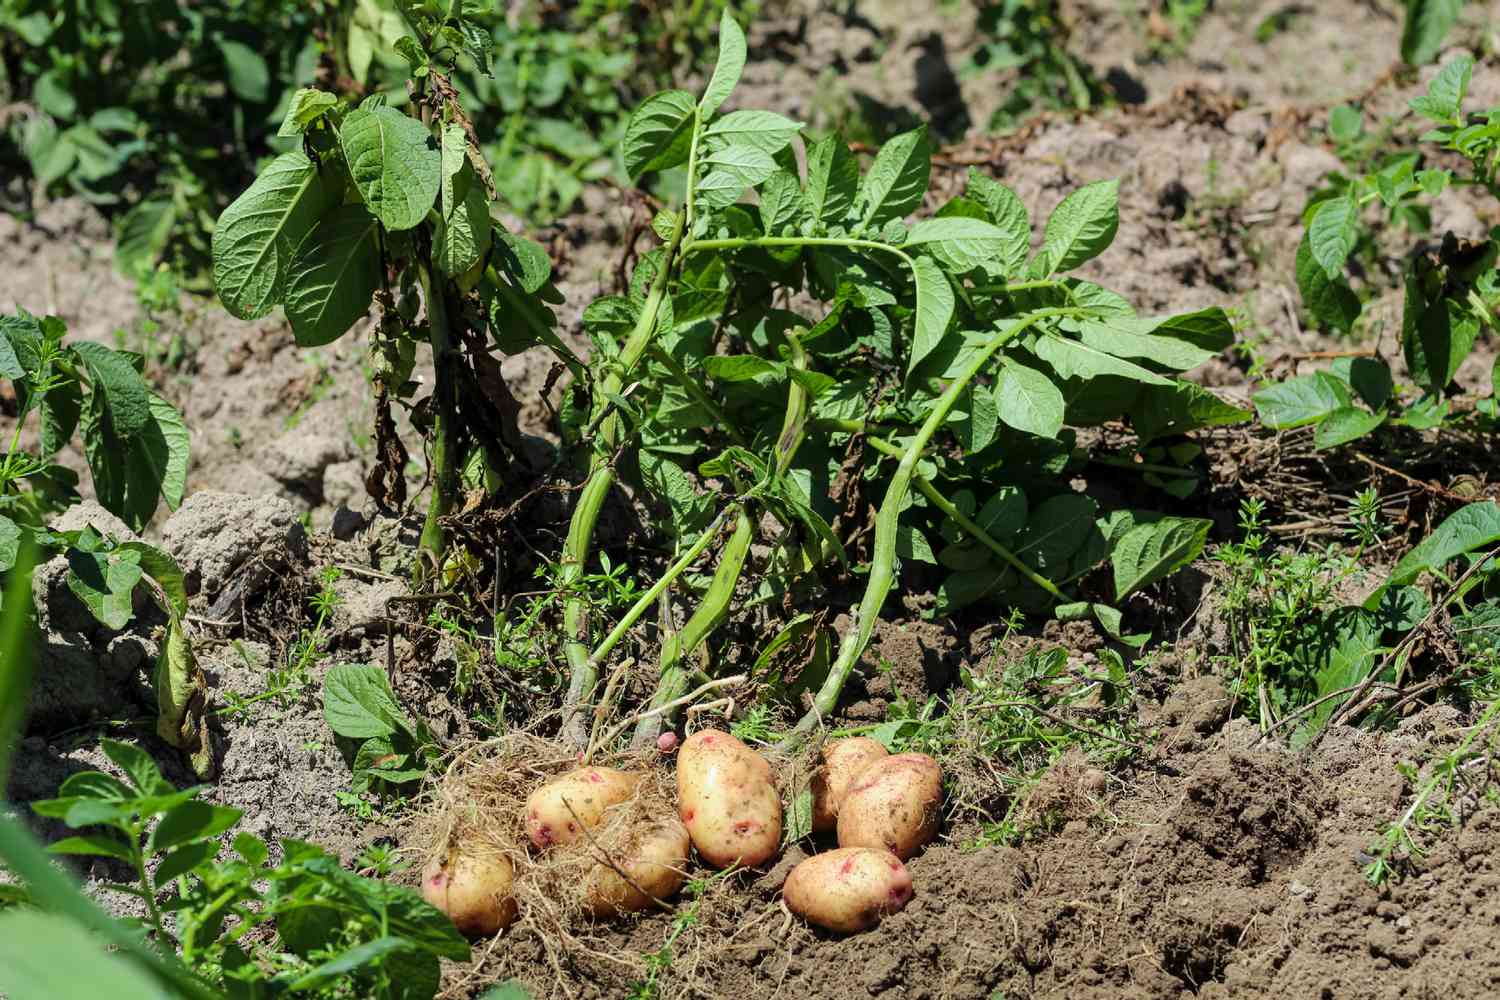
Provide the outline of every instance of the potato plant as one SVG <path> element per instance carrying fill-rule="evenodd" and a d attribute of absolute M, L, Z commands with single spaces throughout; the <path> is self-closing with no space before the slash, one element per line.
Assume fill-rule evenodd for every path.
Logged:
<path fill-rule="evenodd" d="M 293 95 L 280 134 L 301 137 L 301 148 L 274 158 L 219 218 L 213 234 L 213 281 L 223 305 L 239 319 L 255 319 L 282 305 L 299 345 L 316 346 L 336 341 L 378 303 L 381 317 L 372 348 L 377 364 L 377 447 L 383 462 L 369 481 L 376 500 L 398 505 L 405 500 L 405 455 L 389 411 L 393 402 L 406 404 L 423 389 L 412 377 L 419 344 L 430 347 L 435 376 L 431 390 L 410 406 L 412 420 L 428 438 L 431 492 L 420 542 L 420 574 L 431 576 L 444 566 L 445 515 L 454 507 L 465 468 L 481 469 L 483 485 L 496 486 L 516 459 L 515 407 L 493 354 L 547 342 L 565 354 L 546 303 L 559 301 L 549 282 L 550 262 L 539 246 L 508 232 L 491 217 L 495 181 L 450 78 L 460 59 L 488 74 L 490 35 L 470 18 L 467 5 L 429 0 L 397 4 L 406 32 L 391 46 L 409 68 L 405 95 L 373 94 L 354 106 L 327 91 L 304 89 Z"/>
<path fill-rule="evenodd" d="M 1387 425 L 1428 430 L 1459 421 L 1446 398 L 1454 377 L 1484 329 L 1493 328 L 1496 309 L 1500 307 L 1500 243 L 1492 232 L 1480 238 L 1461 238 L 1447 232 L 1437 244 L 1418 248 L 1404 264 L 1401 344 L 1406 367 L 1422 396 L 1407 406 L 1400 401 L 1388 365 L 1380 358 L 1342 358 L 1327 370 L 1296 377 L 1256 392 L 1253 402 L 1263 423 L 1278 430 L 1312 425 L 1316 447 L 1329 448 L 1360 439 Z M 1375 171 L 1356 177 L 1335 176 L 1328 187 L 1316 193 L 1306 214 L 1307 226 L 1296 257 L 1296 277 L 1304 305 L 1320 327 L 1349 333 L 1364 308 L 1345 276 L 1351 258 L 1368 235 L 1365 208 L 1378 202 L 1391 222 L 1403 220 L 1425 226 L 1428 203 L 1453 185 L 1477 186 L 1500 198 L 1496 166 L 1500 145 L 1500 107 L 1473 114 L 1463 109 L 1474 61 L 1464 56 L 1442 67 L 1424 95 L 1411 101 L 1411 109 L 1436 126 L 1421 137 L 1468 162 L 1467 175 L 1425 165 L 1421 151 L 1393 155 Z M 1355 139 L 1361 128 L 1358 112 L 1346 107 L 1335 110 L 1330 122 L 1335 138 Z M 1500 414 L 1491 398 L 1476 408 L 1482 429 L 1493 426 Z"/>
<path fill-rule="evenodd" d="M 67 560 L 66 586 L 103 626 L 123 630 L 135 616 L 135 595 L 143 589 L 156 601 L 169 621 L 154 676 L 159 711 L 158 736 L 187 753 L 195 771 L 206 778 L 214 766 L 203 719 L 206 686 L 183 623 L 188 601 L 182 571 L 168 554 L 142 541 L 115 539 L 90 526 L 68 531 L 53 530 L 48 522 L 79 500 L 77 474 L 57 462 L 58 453 L 79 435 L 98 502 L 136 531 L 144 530 L 163 502 L 174 510 L 183 498 L 189 462 L 189 433 L 178 410 L 151 389 L 141 374 L 142 358 L 89 341 L 63 343 L 66 327 L 55 317 L 38 318 L 22 310 L 14 315 L 0 315 L 0 377 L 9 381 L 18 410 L 8 448 L 0 460 L 0 575 L 13 573 L 24 549 L 36 560 L 63 554 Z M 36 451 L 21 449 L 22 433 L 29 428 L 35 431 Z"/>
<path fill-rule="evenodd" d="M 593 454 L 562 557 L 564 583 L 583 574 L 600 505 L 619 475 L 629 475 L 669 511 L 679 558 L 603 641 L 594 642 L 584 595 L 571 596 L 564 625 L 572 678 L 566 708 L 572 735 L 582 743 L 580 706 L 598 696 L 599 667 L 623 633 L 718 540 L 719 561 L 711 577 L 690 591 L 691 618 L 679 630 L 664 622 L 661 687 L 635 738 L 647 741 L 700 667 L 700 654 L 740 588 L 759 604 L 801 593 L 851 557 L 832 524 L 867 491 L 879 504 L 864 573 L 864 594 L 797 733 L 805 733 L 832 709 L 906 563 L 925 563 L 941 574 L 940 612 L 991 600 L 1064 616 L 1092 615 L 1120 635 L 1120 602 L 1195 557 L 1209 522 L 1132 509 L 1105 511 L 1066 481 L 1094 458 L 1078 445 L 1077 428 L 1124 420 L 1144 443 L 1248 416 L 1177 374 L 1202 364 L 1232 342 L 1231 323 L 1217 307 L 1181 316 L 1139 317 L 1124 298 L 1069 273 L 1106 250 L 1118 225 L 1115 181 L 1089 183 L 1070 194 L 1047 219 L 1036 251 L 1028 211 L 1009 188 L 975 170 L 961 196 L 927 209 L 931 149 L 925 128 L 890 139 L 865 169 L 839 136 L 809 137 L 798 123 L 766 109 L 724 110 L 747 56 L 743 31 L 725 17 L 716 67 L 702 95 L 665 91 L 642 102 L 627 125 L 621 152 L 631 177 L 681 185 L 684 197 L 654 220 L 660 245 L 640 259 L 628 294 L 594 301 L 583 317 L 595 349 L 592 407 L 574 428 Z M 771 545 L 771 557 L 752 566 L 745 553 L 756 539 Z"/>

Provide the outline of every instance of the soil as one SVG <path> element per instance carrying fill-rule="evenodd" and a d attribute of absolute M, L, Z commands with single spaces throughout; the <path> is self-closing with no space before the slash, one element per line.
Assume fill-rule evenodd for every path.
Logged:
<path fill-rule="evenodd" d="M 1135 665 L 1135 716 L 1153 750 L 1120 767 L 1065 757 L 1027 794 L 1029 814 L 1045 818 L 1018 846 L 984 846 L 975 812 L 953 814 L 941 841 L 911 861 L 916 900 L 873 932 L 842 940 L 806 928 L 778 906 L 787 864 L 713 883 L 656 982 L 661 996 L 981 998 L 1458 998 L 1500 995 L 1500 961 L 1491 945 L 1500 917 L 1500 806 L 1477 801 L 1402 880 L 1375 890 L 1362 875 L 1374 835 L 1409 804 L 1411 789 L 1396 767 L 1449 745 L 1468 718 L 1430 706 L 1387 735 L 1337 728 L 1309 755 L 1256 739 L 1211 670 L 1229 654 L 1209 572 L 1194 569 L 1141 599 L 1130 615 L 1170 642 Z M 1397 115 L 1432 74 L 1393 75 L 1401 9 L 1380 0 L 1217 3 L 1187 39 L 1138 2 L 1065 3 L 1078 51 L 1120 104 L 1091 118 L 1051 113 L 996 139 L 985 128 L 1008 83 L 1003 74 L 962 77 L 975 35 L 969 6 L 786 1 L 751 31 L 751 57 L 737 100 L 827 126 L 853 105 L 876 132 L 931 119 L 947 144 L 934 169 L 946 198 L 974 165 L 1011 184 L 1039 222 L 1076 185 L 1120 177 L 1120 231 L 1111 250 L 1084 270 L 1150 313 L 1219 305 L 1234 312 L 1247 352 L 1223 356 L 1195 377 L 1241 404 L 1255 388 L 1246 353 L 1276 377 L 1315 363 L 1310 353 L 1351 346 L 1304 330 L 1291 271 L 1306 195 L 1341 165 L 1322 135 L 1329 105 L 1359 99 L 1368 119 Z M 320 713 L 321 676 L 333 662 L 384 662 L 389 646 L 400 701 L 455 749 L 474 736 L 473 697 L 458 694 L 464 649 L 430 625 L 390 572 L 412 526 L 366 510 L 362 481 L 372 456 L 363 331 L 316 352 L 297 349 L 280 318 L 240 324 L 209 299 L 184 296 L 178 310 L 147 318 L 130 283 L 113 271 L 109 225 L 81 201 L 54 201 L 25 223 L 0 214 L 0 306 L 62 315 L 74 336 L 141 349 L 180 339 L 180 361 L 148 349 L 154 379 L 185 410 L 195 452 L 188 492 L 279 499 L 274 525 L 225 500 L 216 519 L 186 510 L 147 529 L 176 554 L 201 552 L 194 636 L 218 706 L 260 697 L 246 712 L 223 710 L 212 723 L 222 763 L 208 798 L 246 810 L 243 827 L 264 837 L 312 839 L 350 862 L 377 841 L 421 854 L 410 813 L 355 813 L 339 795 L 350 774 Z M 1314 456 L 1305 435 L 1238 429 L 1202 434 L 1214 480 L 1200 504 L 1228 539 L 1240 495 L 1264 495 L 1283 538 L 1338 534 L 1347 497 L 1369 483 L 1381 486 L 1405 541 L 1453 506 L 1443 489 L 1457 472 L 1478 476 L 1480 495 L 1500 495 L 1481 460 L 1487 441 L 1462 457 L 1415 441 L 1416 486 L 1364 463 Z M 840 718 L 865 723 L 949 692 L 963 672 L 1002 667 L 1035 642 L 1063 645 L 1078 664 L 1095 663 L 1107 639 L 1079 622 L 1015 637 L 993 620 L 925 621 L 917 608 L 880 626 Z M 447 996 L 476 996 L 488 982 L 515 975 L 542 997 L 623 997 L 650 974 L 646 960 L 674 935 L 672 916 L 653 914 L 628 923 L 582 928 L 560 957 L 530 930 L 476 948 L 473 965 L 447 968 Z M 177 783 L 193 781 L 173 751 L 143 735 L 149 704 L 140 663 L 115 652 L 153 642 L 138 626 L 134 634 L 51 637 L 129 674 L 86 707 L 83 725 L 36 724 L 21 746 L 8 798 L 21 804 L 50 795 L 70 772 L 108 766 L 97 746 L 100 734 L 139 738 Z M 636 218 L 632 204 L 606 187 L 589 189 L 583 210 L 534 235 L 549 247 L 565 299 L 561 330 L 582 351 L 581 304 L 616 287 L 621 244 Z M 555 443 L 542 393 L 552 362 L 537 351 L 506 359 L 504 370 L 539 455 Z M 340 609 L 323 631 L 322 653 L 287 681 L 290 645 L 315 623 L 309 600 L 324 566 L 343 565 Z M 1435 211 L 1434 230 L 1473 236 L 1500 222 L 1491 204 L 1451 191 Z M 1387 276 L 1373 275 L 1376 347 L 1400 373 L 1399 294 Z M 484 676 L 490 695 L 520 716 L 556 697 L 522 677 Z M 1461 387 L 1487 390 L 1495 346 L 1483 342 L 1458 375 Z M 1492 55 L 1474 72 L 1477 99 L 1500 101 L 1500 65 Z M 1470 4 L 1454 44 L 1474 46 L 1494 16 Z M 973 804 L 998 809 L 1008 792 L 998 781 Z M 106 864 L 79 867 L 91 884 L 118 877 Z M 1256 28 L 1283 16 L 1290 26 L 1257 43 Z M 282 529 L 304 517 L 311 528 L 300 541 Z M 626 561 L 628 536 L 605 536 Z"/>

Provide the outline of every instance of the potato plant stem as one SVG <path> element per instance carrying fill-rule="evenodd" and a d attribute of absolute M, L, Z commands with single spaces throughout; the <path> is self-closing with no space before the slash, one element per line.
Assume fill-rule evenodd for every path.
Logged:
<path fill-rule="evenodd" d="M 811 708 L 781 743 L 781 749 L 790 749 L 834 710 L 844 685 L 866 646 L 885 600 L 894 581 L 899 514 L 905 504 L 922 452 L 945 422 L 967 386 L 999 350 L 1042 319 L 1086 314 L 1085 310 L 1074 308 L 1044 308 L 1008 325 L 993 335 L 937 400 L 915 437 L 908 443 L 885 494 L 877 516 L 874 546 L 866 588 L 853 622 L 842 638 L 838 655 Z"/>
<path fill-rule="evenodd" d="M 637 600 L 588 658 L 587 665 L 596 676 L 599 668 L 605 658 L 666 589 L 695 562 L 702 553 L 715 539 L 724 522 L 731 514 L 743 514 L 743 505 L 735 503 L 724 509 L 684 554 L 644 593 Z"/>
<path fill-rule="evenodd" d="M 633 330 L 622 347 L 620 356 L 596 388 L 592 426 L 597 426 L 588 477 L 576 505 L 560 561 L 559 587 L 568 593 L 564 609 L 564 648 L 570 671 L 569 688 L 563 704 L 563 732 L 582 748 L 589 738 L 579 707 L 598 682 L 597 662 L 589 655 L 588 598 L 577 588 L 591 554 L 592 535 L 604 502 L 614 483 L 613 453 L 619 443 L 620 421 L 617 413 L 605 411 L 611 407 L 610 397 L 619 394 L 626 378 L 649 347 L 656 332 L 657 316 L 682 237 L 684 220 L 679 216 Z"/>
<path fill-rule="evenodd" d="M 456 403 L 452 373 L 452 343 L 446 299 L 442 280 L 435 281 L 428 267 L 419 264 L 419 276 L 426 304 L 435 372 L 433 438 L 430 464 L 431 494 L 418 548 L 420 558 L 416 569 L 417 575 L 442 568 L 446 538 L 441 520 L 451 509 L 457 498 L 461 457 L 457 453 L 456 430 Z"/>
<path fill-rule="evenodd" d="M 742 509 L 737 516 L 735 530 L 725 548 L 710 585 L 682 630 L 666 637 L 661 649 L 659 682 L 650 702 L 650 710 L 641 716 L 631 740 L 633 747 L 647 746 L 655 740 L 672 712 L 666 707 L 679 704 L 692 669 L 682 663 L 683 657 L 691 657 L 726 618 L 755 534 L 754 524 L 748 511 Z M 789 379 L 787 404 L 783 424 L 774 444 L 775 474 L 779 477 L 787 471 L 805 434 L 809 401 L 805 386 Z M 796 331 L 787 334 L 793 368 L 806 371 L 808 358 Z"/>

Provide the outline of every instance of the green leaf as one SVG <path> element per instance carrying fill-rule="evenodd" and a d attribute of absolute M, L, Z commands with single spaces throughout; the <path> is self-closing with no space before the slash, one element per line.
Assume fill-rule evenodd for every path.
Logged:
<path fill-rule="evenodd" d="M 380 281 L 377 220 L 362 205 L 350 204 L 335 210 L 322 219 L 298 248 L 287 281 L 285 311 L 299 345 L 309 347 L 332 343 L 368 312 Z"/>
<path fill-rule="evenodd" d="M 762 226 L 767 235 L 776 235 L 791 232 L 804 215 L 805 205 L 801 188 L 796 176 L 786 170 L 778 169 L 763 183 L 758 192 Z"/>
<path fill-rule="evenodd" d="M 300 88 L 294 94 L 288 104 L 282 123 L 277 132 L 278 137 L 291 138 L 304 134 L 311 124 L 337 105 L 337 98 L 334 94 L 310 88 Z"/>
<path fill-rule="evenodd" d="M 935 263 L 925 257 L 913 258 L 913 269 L 916 291 L 914 335 L 907 370 L 909 375 L 943 340 L 953 316 L 956 302 L 954 292 L 947 278 Z"/>
<path fill-rule="evenodd" d="M 852 208 L 859 183 L 859 165 L 840 136 L 833 134 L 811 145 L 807 152 L 807 166 L 806 199 L 813 218 L 826 227 L 839 225 Z"/>
<path fill-rule="evenodd" d="M 861 231 L 882 226 L 889 220 L 903 217 L 920 206 L 929 183 L 931 152 L 926 125 L 896 136 L 883 144 L 860 185 L 859 200 L 862 210 Z"/>
<path fill-rule="evenodd" d="M 14 910 L 0 914 L 0 993 L 14 998 L 47 997 L 109 997 L 121 1000 L 170 1000 L 172 995 L 154 982 L 137 964 L 107 949 L 104 943 L 77 923 L 61 915 L 34 910 Z"/>
<path fill-rule="evenodd" d="M 288 269 L 296 250 L 321 217 L 334 208 L 342 198 L 342 183 L 332 179 L 336 174 L 330 167 L 321 172 L 300 150 L 277 157 L 219 217 L 212 236 L 213 285 L 226 309 L 239 320 L 252 320 L 264 316 L 283 299 Z"/>
<path fill-rule="evenodd" d="M 200 842 L 185 845 L 174 850 L 162 857 L 154 874 L 159 883 L 170 884 L 171 880 L 188 873 L 213 860 L 219 848 L 217 842 Z"/>
<path fill-rule="evenodd" d="M 445 214 L 437 232 L 433 250 L 434 258 L 444 273 L 456 277 L 463 274 L 479 262 L 489 250 L 491 239 L 491 223 L 488 198 L 484 187 L 474 178 L 472 166 L 465 159 L 458 176 L 468 182 L 457 185 L 465 190 L 462 197 L 448 210 L 448 187 L 452 186 L 445 178 L 444 193 Z"/>
<path fill-rule="evenodd" d="M 1088 497 L 1074 493 L 1065 493 L 1047 499 L 1035 508 L 1018 540 L 1016 551 L 1028 564 L 1050 578 L 1058 578 L 1066 571 L 1070 557 L 1081 548 L 1097 531 L 1094 526 L 1098 503 Z"/>
<path fill-rule="evenodd" d="M 136 857 L 131 849 L 131 845 L 118 834 L 111 831 L 98 833 L 88 833 L 72 836 L 55 841 L 47 845 L 47 851 L 52 854 L 110 857 L 133 863 Z"/>
<path fill-rule="evenodd" d="M 728 146 L 751 147 L 773 156 L 786 147 L 802 128 L 802 123 L 793 121 L 773 112 L 761 110 L 737 110 L 720 117 L 707 127 L 703 134 L 706 139 Z"/>
<path fill-rule="evenodd" d="M 346 977 L 354 971 L 377 965 L 387 956 L 397 952 L 406 951 L 412 948 L 411 943 L 403 938 L 388 935 L 365 942 L 347 950 L 309 971 L 290 984 L 289 989 L 294 992 L 310 991 L 319 986 Z"/>
<path fill-rule="evenodd" d="M 503 268 L 527 294 L 536 294 L 551 279 L 552 263 L 545 249 L 526 237 L 498 230 L 497 256 Z"/>
<path fill-rule="evenodd" d="M 360 739 L 391 736 L 407 723 L 382 668 L 368 665 L 339 665 L 330 669 L 325 678 L 323 697 L 325 719 L 336 734 L 349 738 Z"/>
<path fill-rule="evenodd" d="M 188 597 L 185 582 L 185 575 L 179 564 L 169 553 L 146 542 L 126 541 L 116 546 L 118 550 L 135 552 L 138 556 L 138 561 L 145 575 L 156 581 L 166 596 L 170 611 L 174 611 L 180 616 L 186 614 Z"/>
<path fill-rule="evenodd" d="M 439 192 L 441 176 L 441 152 L 422 123 L 390 107 L 352 110 L 345 118 L 340 129 L 340 141 L 352 178 L 368 209 L 388 230 L 401 231 L 417 226 L 433 207 Z"/>
<path fill-rule="evenodd" d="M 0 515 L 0 574 L 4 573 L 16 565 L 19 556 L 23 534 L 21 528 L 10 518 Z"/>
<path fill-rule="evenodd" d="M 1001 370 L 995 396 L 1000 420 L 1013 428 L 1045 438 L 1055 439 L 1060 432 L 1063 422 L 1065 405 L 1062 393 L 1049 377 L 1041 372 L 1008 359 Z"/>
<path fill-rule="evenodd" d="M 162 776 L 160 769 L 150 754 L 139 746 L 106 738 L 100 740 L 100 746 L 107 757 L 124 771 L 136 789 L 147 796 L 163 796 L 172 797 L 175 788 Z"/>
<path fill-rule="evenodd" d="M 242 100 L 251 103 L 264 103 L 268 97 L 270 81 L 270 72 L 265 60 L 256 50 L 241 42 L 219 36 L 214 40 L 224 60 L 227 73 L 226 78 L 230 91 Z"/>
<path fill-rule="evenodd" d="M 1211 392 L 1193 383 L 1180 380 L 1169 387 L 1143 387 L 1128 412 L 1132 425 L 1143 444 L 1161 436 L 1186 433 L 1200 428 L 1240 423 L 1252 417 L 1252 411 L 1223 401 Z"/>
<path fill-rule="evenodd" d="M 480 997 L 479 1000 L 534 1000 L 533 996 L 525 986 L 517 980 L 511 979 L 493 987 Z"/>
<path fill-rule="evenodd" d="M 1380 359 L 1368 357 L 1336 359 L 1330 370 L 1334 375 L 1344 378 L 1370 408 L 1379 410 L 1393 397 L 1394 383 L 1389 367 Z"/>
<path fill-rule="evenodd" d="M 1479 320 L 1466 301 L 1443 296 L 1431 304 L 1425 301 L 1419 275 L 1407 274 L 1402 324 L 1403 352 L 1412 380 L 1433 396 L 1441 395 L 1473 348 L 1481 329 Z"/>
<path fill-rule="evenodd" d="M 159 821 L 148 840 L 149 850 L 160 852 L 191 842 L 216 839 L 237 824 L 243 815 L 243 810 L 213 805 L 194 799 L 183 803 L 169 810 Z"/>
<path fill-rule="evenodd" d="M 1358 137 L 1363 128 L 1362 115 L 1358 109 L 1348 104 L 1340 104 L 1330 110 L 1328 118 L 1328 135 L 1337 142 L 1349 142 Z"/>
<path fill-rule="evenodd" d="M 1387 587 L 1412 584 L 1425 572 L 1442 572 L 1449 562 L 1467 553 L 1500 542 L 1500 507 L 1492 500 L 1467 505 L 1446 518 L 1431 534 L 1399 561 L 1386 582 Z"/>
<path fill-rule="evenodd" d="M 744 32 L 731 15 L 727 4 L 721 16 L 719 39 L 719 53 L 713 73 L 698 106 L 699 114 L 704 121 L 710 118 L 738 84 L 747 56 L 747 47 Z"/>
<path fill-rule="evenodd" d="M 688 158 L 692 131 L 696 115 L 696 103 L 687 91 L 673 90 L 658 93 L 647 99 L 633 112 L 627 123 L 622 141 L 622 154 L 627 173 L 632 181 L 638 181 L 645 173 L 663 170 L 685 163 Z"/>
<path fill-rule="evenodd" d="M 1036 355 L 1048 363 L 1063 378 L 1076 378 L 1089 379 L 1105 375 L 1115 375 L 1151 385 L 1172 385 L 1171 380 L 1138 365 L 1120 359 L 1086 344 L 1054 334 L 1048 334 L 1038 338 L 1035 348 Z"/>
<path fill-rule="evenodd" d="M 151 420 L 150 390 L 128 355 L 90 341 L 81 341 L 71 345 L 72 353 L 86 370 L 94 399 L 102 402 L 115 436 L 129 439 L 139 433 Z"/>
<path fill-rule="evenodd" d="M 900 524 L 897 531 L 896 548 L 897 555 L 904 560 L 914 560 L 936 565 L 938 561 L 928 541 L 921 531 L 907 524 Z"/>
<path fill-rule="evenodd" d="M 1122 600 L 1130 594 L 1162 579 L 1193 561 L 1202 551 L 1212 522 L 1208 519 L 1164 517 L 1155 521 L 1137 525 L 1126 533 L 1114 547 L 1110 557 L 1113 569 L 1116 600 Z"/>
<path fill-rule="evenodd" d="M 1118 229 L 1118 180 L 1110 179 L 1088 184 L 1071 193 L 1054 209 L 1045 226 L 1043 244 L 1037 259 L 1044 263 L 1039 269 L 1042 277 L 1074 269 L 1103 252 L 1112 242 Z"/>
<path fill-rule="evenodd" d="M 1462 56 L 1443 66 L 1430 84 L 1427 94 L 1413 99 L 1409 103 L 1413 110 L 1438 123 L 1457 126 L 1463 124 L 1462 103 L 1467 94 L 1472 74 L 1473 60 L 1470 56 Z"/>
<path fill-rule="evenodd" d="M 1285 430 L 1318 422 L 1336 410 L 1350 406 L 1352 401 L 1347 387 L 1338 379 L 1324 372 L 1319 372 L 1308 375 L 1299 376 L 1256 392 L 1251 399 L 1262 423 L 1273 429 Z"/>
<path fill-rule="evenodd" d="M 736 195 L 746 187 L 759 185 L 779 169 L 771 155 L 753 146 L 729 146 L 702 158 L 702 162 L 714 172 L 727 173 L 738 181 L 739 188 Z M 706 177 L 700 184 L 700 190 L 707 181 Z"/>
<path fill-rule="evenodd" d="M 87 552 L 74 547 L 67 551 L 69 570 L 66 579 L 69 589 L 101 623 L 114 630 L 124 629 L 133 615 L 133 594 L 143 575 L 139 562 L 139 554 L 128 550 L 112 552 Z"/>
<path fill-rule="evenodd" d="M 148 199 L 139 203 L 126 214 L 120 223 L 119 238 L 115 250 L 116 265 L 123 274 L 139 279 L 149 274 L 155 267 L 166 247 L 177 220 L 177 210 L 174 202 L 169 199 Z"/>
<path fill-rule="evenodd" d="M 720 381 L 738 382 L 751 380 L 766 375 L 782 375 L 784 366 L 760 357 L 752 355 L 714 356 L 705 357 L 702 362 L 703 369 L 711 377 Z"/>
<path fill-rule="evenodd" d="M 1357 239 L 1358 204 L 1350 194 L 1319 202 L 1308 225 L 1306 239 L 1314 261 L 1321 266 L 1329 282 L 1341 279 L 1344 265 Z"/>
<path fill-rule="evenodd" d="M 1313 255 L 1310 243 L 1310 232 L 1305 232 L 1298 248 L 1295 260 L 1296 279 L 1303 303 L 1322 327 L 1348 333 L 1362 311 L 1362 304 L 1349 286 L 1341 270 L 1332 279 Z"/>
<path fill-rule="evenodd" d="M 971 167 L 968 177 L 967 195 L 983 206 L 991 222 L 1004 233 L 1004 244 L 999 255 L 1004 275 L 1008 277 L 1019 276 L 1024 270 L 1026 257 L 1029 252 L 1031 234 L 1028 212 L 1023 202 L 1010 188 Z"/>
<path fill-rule="evenodd" d="M 197 775 L 206 781 L 212 776 L 214 765 L 211 742 L 204 717 L 207 694 L 206 679 L 199 668 L 189 639 L 178 614 L 169 615 L 167 634 L 158 657 L 153 676 L 158 708 L 157 735 L 168 744 L 184 752 Z"/>
<path fill-rule="evenodd" d="M 903 247 L 921 246 L 954 273 L 962 274 L 992 262 L 1003 265 L 1009 246 L 1009 238 L 1005 230 L 984 220 L 964 217 L 946 217 L 920 220 L 911 227 Z"/>
<path fill-rule="evenodd" d="M 1080 327 L 1080 340 L 1086 346 L 1117 357 L 1145 359 L 1168 369 L 1185 371 L 1199 366 L 1217 355 L 1219 351 L 1206 349 L 1186 340 L 1159 335 L 1160 321 L 1152 318 L 1118 316 L 1102 320 L 1085 320 Z"/>
<path fill-rule="evenodd" d="M 1335 409 L 1320 421 L 1314 431 L 1314 448 L 1321 450 L 1341 445 L 1365 436 L 1385 421 L 1387 415 L 1383 412 L 1374 413 L 1355 407 L 1349 406 Z"/>

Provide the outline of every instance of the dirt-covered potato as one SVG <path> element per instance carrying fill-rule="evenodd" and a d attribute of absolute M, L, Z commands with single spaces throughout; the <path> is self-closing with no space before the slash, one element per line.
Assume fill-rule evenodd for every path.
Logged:
<path fill-rule="evenodd" d="M 900 911 L 913 896 L 912 878 L 901 860 L 887 850 L 864 847 L 847 847 L 815 855 L 796 866 L 786 880 L 783 893 L 788 908 L 811 923 L 833 931 L 851 933 L 874 928 L 884 916 Z"/>
<path fill-rule="evenodd" d="M 631 797 L 642 776 L 640 772 L 627 772 L 601 767 L 584 767 L 545 783 L 530 795 L 525 806 L 525 828 L 533 844 L 540 849 L 572 843 L 582 836 L 582 829 L 592 829 L 598 825 L 607 809 Z"/>
<path fill-rule="evenodd" d="M 781 803 L 766 760 L 727 732 L 705 729 L 693 734 L 680 746 L 677 783 L 680 816 L 701 858 L 708 864 L 721 868 L 737 863 L 753 867 L 773 857 L 779 847 L 782 825 Z"/>
<path fill-rule="evenodd" d="M 930 757 L 919 753 L 904 753 L 877 760 L 862 769 L 840 804 L 837 825 L 837 837 L 840 847 L 862 847 L 885 848 L 905 861 L 936 836 L 941 818 L 942 778 L 940 766 Z"/>
<path fill-rule="evenodd" d="M 664 900 L 677 892 L 683 884 L 690 847 L 688 831 L 678 819 L 669 815 L 654 822 L 626 829 L 619 837 L 606 838 L 600 845 L 608 853 L 616 868 L 600 861 L 591 869 L 585 880 L 583 891 L 586 909 L 598 918 L 642 910 L 650 906 L 652 897 Z"/>
<path fill-rule="evenodd" d="M 852 737 L 831 742 L 823 748 L 821 764 L 813 774 L 811 788 L 813 798 L 812 827 L 815 832 L 827 832 L 836 829 L 839 806 L 853 781 L 864 768 L 874 761 L 890 755 L 881 743 L 866 737 Z"/>
<path fill-rule="evenodd" d="M 491 936 L 513 923 L 519 914 L 513 894 L 514 866 L 504 855 L 450 853 L 432 859 L 423 871 L 421 889 L 424 899 L 447 914 L 460 932 L 471 937 Z"/>

